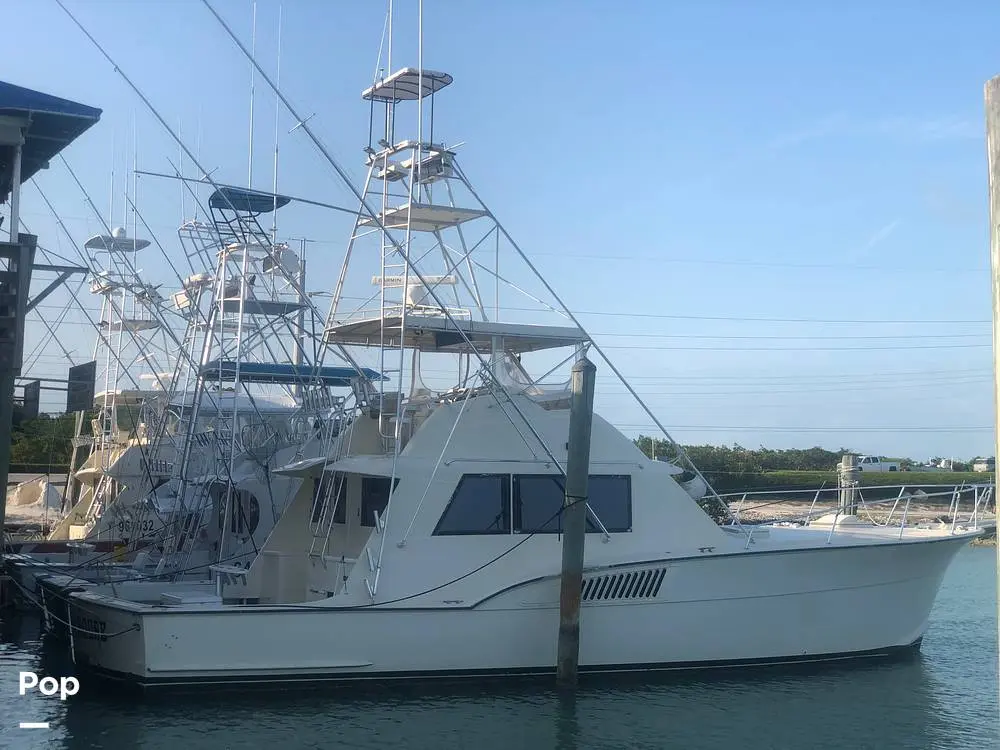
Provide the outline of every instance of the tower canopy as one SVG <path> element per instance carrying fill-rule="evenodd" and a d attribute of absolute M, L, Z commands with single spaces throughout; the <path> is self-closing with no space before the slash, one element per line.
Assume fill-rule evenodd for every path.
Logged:
<path fill-rule="evenodd" d="M 453 77 L 446 73 L 428 70 L 419 71 L 415 68 L 404 68 L 379 81 L 362 93 L 362 99 L 391 103 L 396 103 L 407 100 L 416 100 L 435 93 L 453 82 Z"/>
<path fill-rule="evenodd" d="M 289 203 L 291 199 L 288 197 L 260 191 L 228 186 L 220 186 L 209 198 L 209 206 L 214 209 L 240 211 L 255 214 L 268 213 Z"/>

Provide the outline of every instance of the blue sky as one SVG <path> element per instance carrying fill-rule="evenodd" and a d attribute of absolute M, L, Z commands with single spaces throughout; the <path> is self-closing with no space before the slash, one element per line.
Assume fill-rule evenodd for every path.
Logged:
<path fill-rule="evenodd" d="M 1000 23 L 1000 8 L 973 2 L 930 3 L 646 2 L 470 2 L 427 0 L 424 4 L 425 67 L 450 72 L 456 81 L 437 102 L 436 119 L 448 142 L 463 141 L 461 163 L 492 209 L 681 442 L 835 448 L 909 456 L 993 454 L 993 412 L 983 83 L 1000 71 L 993 31 Z M 248 163 L 248 64 L 199 0 L 65 0 L 68 5 L 220 181 L 245 183 Z M 104 118 L 65 154 L 103 211 L 107 209 L 112 161 L 120 182 L 131 160 L 134 120 L 140 168 L 167 172 L 179 149 L 53 0 L 5 0 L 5 19 L 32 32 L 16 34 L 3 79 L 102 108 Z M 355 179 L 361 181 L 368 112 L 359 95 L 373 77 L 385 11 L 383 3 L 283 0 L 281 87 Z M 349 196 L 285 111 L 279 118 L 279 190 L 337 204 Z M 338 216 L 289 208 L 289 233 L 310 237 L 311 288 L 332 288 L 348 230 Z M 101 229 L 59 163 L 37 179 L 77 238 Z M 138 200 L 148 221 L 169 247 L 181 215 L 178 185 L 142 177 Z M 270 188 L 275 98 L 257 79 L 254 187 Z M 653 432 L 647 419 L 602 369 L 597 408 L 630 434 Z M 53 250 L 72 252 L 32 187 L 25 189 L 24 221 Z M 395 66 L 416 64 L 415 2 L 397 2 Z M 273 71 L 279 1 L 257 0 L 257 55 Z M 250 37 L 250 0 L 215 0 L 214 4 L 246 41 Z M 68 364 L 58 349 L 48 346 L 31 372 L 55 375 Z M 83 319 L 67 316 L 61 329 L 80 340 L 75 362 L 90 358 Z M 53 298 L 45 314 L 56 316 L 65 299 Z"/>

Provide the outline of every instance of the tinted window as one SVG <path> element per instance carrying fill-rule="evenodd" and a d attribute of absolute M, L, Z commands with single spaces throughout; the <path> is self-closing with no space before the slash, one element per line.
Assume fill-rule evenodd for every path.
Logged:
<path fill-rule="evenodd" d="M 322 519 L 325 506 L 336 498 L 336 503 L 334 513 L 334 523 L 346 524 L 347 486 L 347 478 L 344 474 L 324 472 L 323 476 L 314 480 L 314 493 L 311 514 L 311 522 L 315 524 Z"/>
<path fill-rule="evenodd" d="M 253 534 L 258 526 L 260 517 L 260 508 L 259 501 L 247 490 L 233 488 L 227 493 L 227 486 L 217 482 L 210 490 L 219 499 L 219 529 L 223 528 L 227 514 L 229 522 L 229 531 L 234 534 Z"/>
<path fill-rule="evenodd" d="M 561 475 L 520 475 L 514 477 L 514 494 L 515 498 L 514 515 L 515 530 L 521 532 L 555 533 L 561 531 L 561 511 L 565 494 Z"/>
<path fill-rule="evenodd" d="M 234 528 L 234 533 L 242 533 L 252 534 L 256 531 L 260 517 L 260 507 L 259 502 L 248 490 L 239 490 L 236 495 L 233 512 L 234 517 L 231 524 Z"/>
<path fill-rule="evenodd" d="M 388 503 L 390 491 L 390 477 L 364 477 L 362 481 L 361 514 L 360 522 L 362 526 L 375 527 L 374 515 L 376 511 L 380 518 L 383 516 Z M 398 485 L 398 478 L 395 485 Z"/>
<path fill-rule="evenodd" d="M 588 503 L 591 509 L 597 516 L 608 532 L 627 532 L 632 530 L 631 497 L 630 477 L 626 475 L 590 475 L 588 485 Z M 587 524 L 587 532 L 599 532 L 600 528 L 595 521 L 593 514 L 588 513 Z"/>
<path fill-rule="evenodd" d="M 131 432 L 136 430 L 141 421 L 140 416 L 140 407 L 137 405 L 118 405 L 115 416 L 118 429 Z"/>
<path fill-rule="evenodd" d="M 514 528 L 516 532 L 531 533 L 557 533 L 562 531 L 562 516 L 560 512 L 564 502 L 564 479 L 558 475 L 522 475 L 514 477 Z M 590 475 L 588 483 L 588 504 L 592 513 L 588 511 L 586 529 L 589 534 L 602 531 L 594 518 L 595 513 L 609 533 L 632 531 L 630 477 L 626 475 Z"/>
<path fill-rule="evenodd" d="M 434 532 L 435 535 L 481 534 L 506 534 L 510 532 L 510 475 L 466 475 L 462 477 Z"/>

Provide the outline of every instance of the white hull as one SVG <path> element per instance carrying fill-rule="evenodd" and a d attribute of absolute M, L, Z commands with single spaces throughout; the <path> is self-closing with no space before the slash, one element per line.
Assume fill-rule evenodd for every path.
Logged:
<path fill-rule="evenodd" d="M 42 609 L 46 615 L 52 607 L 52 598 L 66 599 L 67 592 L 105 583 L 130 580 L 142 576 L 152 576 L 155 572 L 154 568 L 137 569 L 132 563 L 118 562 L 105 562 L 95 565 L 69 559 L 67 555 L 49 555 L 42 559 L 25 555 L 11 555 L 4 560 L 3 570 L 11 578 L 13 601 L 18 608 L 25 611 Z M 202 567 L 178 576 L 181 580 L 190 579 L 201 580 L 205 578 Z M 58 606 L 64 614 L 55 614 L 57 619 L 47 624 L 51 627 L 60 621 L 65 622 L 65 600 Z M 48 603 L 42 581 L 48 581 L 49 599 Z M 103 559 L 110 559 L 105 555 Z"/>
<path fill-rule="evenodd" d="M 643 573 L 623 579 L 615 598 L 596 600 L 585 590 L 581 622 L 581 671 L 619 671 L 697 668 L 887 655 L 920 643 L 939 586 L 952 557 L 973 535 L 956 535 L 916 542 L 688 557 L 588 572 L 588 576 Z M 351 609 L 326 606 L 180 608 L 152 607 L 115 600 L 90 592 L 70 596 L 75 661 L 100 673 L 145 685 L 303 680 L 342 680 L 551 673 L 554 669 L 559 618 L 557 576 L 522 583 L 476 604 L 410 608 L 405 603 Z"/>
<path fill-rule="evenodd" d="M 0 570 L 11 578 L 13 601 L 19 609 L 30 610 L 37 606 L 40 594 L 38 579 L 44 576 L 63 573 L 96 580 L 115 565 L 109 564 L 98 570 L 88 568 L 86 562 L 94 553 L 67 549 L 68 542 L 39 542 L 21 544 L 19 548 L 25 551 L 5 555 Z M 112 560 L 113 547 L 106 544 L 100 548 L 99 556 L 107 560 Z"/>

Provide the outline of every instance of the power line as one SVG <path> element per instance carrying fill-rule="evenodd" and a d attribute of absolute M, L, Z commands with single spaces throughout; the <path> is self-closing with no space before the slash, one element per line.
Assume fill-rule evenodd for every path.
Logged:
<path fill-rule="evenodd" d="M 923 335 L 849 336 L 832 336 L 816 335 L 812 336 L 750 335 L 745 336 L 737 335 L 664 334 L 642 334 L 601 333 L 592 335 L 627 338 L 654 338 L 677 339 L 710 340 L 771 340 L 782 341 L 827 339 L 840 340 L 920 340 L 940 338 L 952 339 L 957 338 L 989 338 L 989 334 L 953 334 Z M 59 325 L 76 325 L 93 326 L 93 321 L 63 321 Z M 39 305 L 35 308 L 56 309 L 60 306 Z M 671 346 L 656 347 L 673 350 L 679 348 Z M 790 347 L 789 350 L 799 350 L 799 347 Z M 605 348 L 620 348 L 622 347 L 608 346 Z M 636 345 L 639 348 L 654 348 Z"/>
<path fill-rule="evenodd" d="M 612 311 L 592 311 L 576 310 L 576 314 L 587 315 L 625 317 L 720 321 L 792 323 L 799 324 L 910 324 L 918 325 L 929 324 L 991 324 L 991 319 L 925 319 L 921 320 L 909 319 L 837 319 L 765 317 L 753 316 L 708 316 L 650 313 L 632 313 Z M 537 312 L 535 308 L 508 308 L 504 309 Z"/>
<path fill-rule="evenodd" d="M 534 251 L 527 254 L 533 257 L 554 257 L 562 260 L 569 259 L 613 261 L 634 261 L 681 264 L 747 267 L 840 270 L 851 272 L 862 270 L 923 273 L 989 273 L 989 268 L 985 267 L 972 268 L 943 267 L 884 265 L 850 265 L 842 263 L 798 263 L 779 261 L 766 261 L 675 257 L 651 255 L 632 255 Z M 312 244 L 343 246 L 344 239 L 309 239 Z M 172 229 L 165 225 L 158 225 Z"/>
<path fill-rule="evenodd" d="M 682 339 L 757 340 L 812 340 L 821 339 L 844 340 L 859 340 L 930 339 L 939 339 L 972 338 L 987 339 L 991 338 L 989 333 L 904 334 L 870 335 L 828 335 L 824 334 L 804 335 L 759 335 L 693 334 L 632 333 L 593 333 L 592 336 L 616 336 L 626 338 L 657 338 Z"/>
<path fill-rule="evenodd" d="M 831 432 L 870 432 L 901 433 L 956 433 L 994 431 L 994 426 L 982 427 L 834 427 L 780 427 L 697 425 L 673 425 L 671 430 L 680 431 L 709 431 L 804 432 L 820 433 Z M 615 424 L 620 429 L 655 429 L 655 425 L 649 424 Z"/>
<path fill-rule="evenodd" d="M 949 377 L 975 373 L 992 375 L 992 368 L 986 367 L 939 370 L 915 370 L 860 373 L 831 373 L 784 375 L 630 375 L 631 380 L 686 381 L 701 383 L 712 380 L 725 381 L 751 381 L 828 380 L 853 382 L 870 378 L 892 378 L 911 375 L 941 375 Z M 598 375 L 600 380 L 618 381 L 616 377 L 609 375 Z"/>
<path fill-rule="evenodd" d="M 992 324 L 990 319 L 841 319 L 795 318 L 740 316 L 709 316 L 592 310 L 575 310 L 574 314 L 609 317 L 691 320 L 731 322 L 763 322 L 797 324 L 918 325 L 969 325 Z M 987 334 L 957 334 L 906 334 L 879 336 L 861 334 L 846 336 L 815 336 L 825 338 L 923 338 L 968 337 Z M 676 334 L 636 334 L 617 332 L 591 334 L 605 336 L 684 337 L 688 335 Z M 500 309 L 506 312 L 552 313 L 552 311 L 535 308 L 506 306 Z M 768 336 L 724 336 L 706 335 L 705 338 L 771 338 Z M 36 308 L 61 309 L 61 306 L 41 304 Z M 361 300 L 361 297 L 345 297 L 343 299 Z M 813 338 L 808 336 L 803 337 L 790 336 L 786 338 Z M 702 335 L 689 335 L 694 338 Z"/>
<path fill-rule="evenodd" d="M 992 324 L 992 319 L 838 319 L 737 316 L 713 316 L 595 310 L 572 310 L 573 314 L 609 317 L 667 319 L 713 321 L 744 322 L 748 323 L 763 322 L 797 324 L 847 324 L 869 325 L 873 324 L 892 325 L 947 325 Z M 552 310 L 535 307 L 502 306 L 500 312 L 520 312 L 558 314 Z M 341 299 L 366 302 L 372 297 L 358 297 L 344 295 Z"/>
<path fill-rule="evenodd" d="M 909 370 L 855 373 L 815 373 L 788 375 L 629 375 L 629 380 L 686 381 L 701 384 L 711 380 L 728 381 L 759 381 L 816 380 L 843 379 L 850 382 L 866 381 L 870 378 L 894 378 L 900 376 L 916 375 L 920 376 L 931 375 L 943 375 L 942 379 L 969 374 L 988 374 L 992 377 L 993 369 L 987 367 L 935 370 Z M 421 368 L 422 374 L 435 373 L 454 376 L 454 370 L 427 368 Z M 598 375 L 598 380 L 618 382 L 617 377 L 610 375 Z"/>
<path fill-rule="evenodd" d="M 970 273 L 985 274 L 989 273 L 989 268 L 937 268 L 921 266 L 900 266 L 805 263 L 795 263 L 776 261 L 753 261 L 700 258 L 682 258 L 647 255 L 613 255 L 591 254 L 573 254 L 550 252 L 532 252 L 531 256 L 598 260 L 607 261 L 635 261 L 677 264 L 796 269 L 810 269 L 837 270 L 852 272 L 860 270 L 928 273 Z"/>
<path fill-rule="evenodd" d="M 960 385 L 986 385 L 993 381 L 988 378 L 980 378 L 950 381 L 936 381 L 921 383 L 885 383 L 827 388 L 812 388 L 804 387 L 798 390 L 769 389 L 765 390 L 707 391 L 685 391 L 681 390 L 663 391 L 641 390 L 641 395 L 645 396 L 700 397 L 785 394 L 792 395 L 810 395 L 815 393 L 862 392 L 873 390 L 906 390 L 932 388 L 941 388 L 949 384 Z M 599 396 L 614 397 L 631 395 L 626 391 L 610 391 L 605 390 L 597 392 Z"/>
<path fill-rule="evenodd" d="M 735 351 L 790 352 L 815 351 L 879 351 L 902 350 L 932 350 L 955 349 L 992 348 L 991 342 L 982 344 L 926 345 L 900 346 L 841 347 L 711 347 L 620 345 L 604 345 L 604 349 L 635 350 L 700 351 Z"/>

